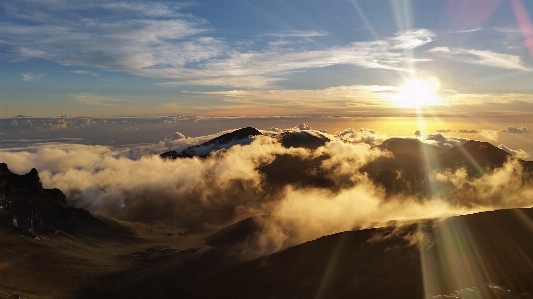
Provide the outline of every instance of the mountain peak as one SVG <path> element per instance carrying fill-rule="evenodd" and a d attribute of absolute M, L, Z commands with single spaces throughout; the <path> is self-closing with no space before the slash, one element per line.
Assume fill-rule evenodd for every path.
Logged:
<path fill-rule="evenodd" d="M 229 148 L 234 145 L 239 144 L 246 144 L 252 141 L 251 137 L 263 134 L 255 128 L 251 127 L 245 127 L 222 135 L 199 145 L 189 147 L 178 153 L 177 151 L 169 151 L 160 155 L 161 158 L 168 158 L 172 159 L 197 157 L 206 158 L 212 151 Z"/>
<path fill-rule="evenodd" d="M 44 189 L 39 176 L 38 171 L 34 168 L 26 174 L 20 175 L 11 172 L 6 163 L 0 163 L 0 212 L 0 223 L 9 227 L 14 231 L 28 236 L 37 238 L 37 235 L 42 234 L 54 233 L 58 229 L 72 232 L 74 227 L 89 225 L 102 225 L 103 223 L 98 219 L 92 216 L 87 211 L 68 206 L 65 194 L 60 189 Z"/>

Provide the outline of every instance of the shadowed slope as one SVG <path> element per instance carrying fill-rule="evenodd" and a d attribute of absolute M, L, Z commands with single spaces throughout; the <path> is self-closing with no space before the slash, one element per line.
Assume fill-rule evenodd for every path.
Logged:
<path fill-rule="evenodd" d="M 459 289 L 481 285 L 488 282 L 506 287 L 515 295 L 525 294 L 522 298 L 530 298 L 533 291 L 533 209 L 516 209 L 490 212 L 454 217 L 441 221 L 426 221 L 404 226 L 339 233 L 302 244 L 271 255 L 224 269 L 198 283 L 199 297 L 204 298 L 422 298 L 426 295 L 449 294 Z"/>

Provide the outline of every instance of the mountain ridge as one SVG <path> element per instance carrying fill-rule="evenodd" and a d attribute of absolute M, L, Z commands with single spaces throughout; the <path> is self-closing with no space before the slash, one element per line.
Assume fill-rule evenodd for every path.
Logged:
<path fill-rule="evenodd" d="M 39 235 L 46 234 L 54 234 L 62 230 L 72 233 L 81 226 L 104 226 L 103 222 L 99 219 L 93 216 L 86 210 L 69 206 L 65 194 L 60 190 L 56 188 L 48 189 L 43 188 L 39 175 L 36 169 L 32 168 L 29 172 L 23 175 L 19 175 L 10 171 L 6 163 L 0 163 L 0 222 L 9 227 L 16 232 L 34 238 L 39 238 Z"/>

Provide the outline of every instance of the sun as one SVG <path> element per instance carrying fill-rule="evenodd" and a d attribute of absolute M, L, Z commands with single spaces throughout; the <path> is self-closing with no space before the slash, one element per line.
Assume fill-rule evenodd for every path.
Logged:
<path fill-rule="evenodd" d="M 440 89 L 440 81 L 435 77 L 430 77 L 426 79 L 414 78 L 407 81 L 402 85 L 392 97 L 392 101 L 398 106 L 403 107 L 420 107 L 440 104 L 443 101 L 436 95 Z"/>

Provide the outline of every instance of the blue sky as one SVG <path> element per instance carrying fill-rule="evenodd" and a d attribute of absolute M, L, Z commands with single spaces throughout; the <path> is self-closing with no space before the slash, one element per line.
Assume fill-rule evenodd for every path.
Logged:
<path fill-rule="evenodd" d="M 8 117 L 20 114 L 42 116 L 76 115 L 81 116 L 165 115 L 188 114 L 221 116 L 240 115 L 283 115 L 316 114 L 358 116 L 414 116 L 415 107 L 438 115 L 533 116 L 533 2 L 524 0 L 442 1 L 356 0 L 216 1 L 201 0 L 192 2 L 162 1 L 131 2 L 127 1 L 55 1 L 2 1 L 0 9 L 0 79 L 0 116 Z M 427 83 L 409 84 L 415 82 L 428 82 L 429 77 L 439 84 L 429 92 Z M 410 97 L 420 97 L 416 104 L 402 99 Z M 420 91 L 415 92 L 404 86 L 416 86 Z"/>

